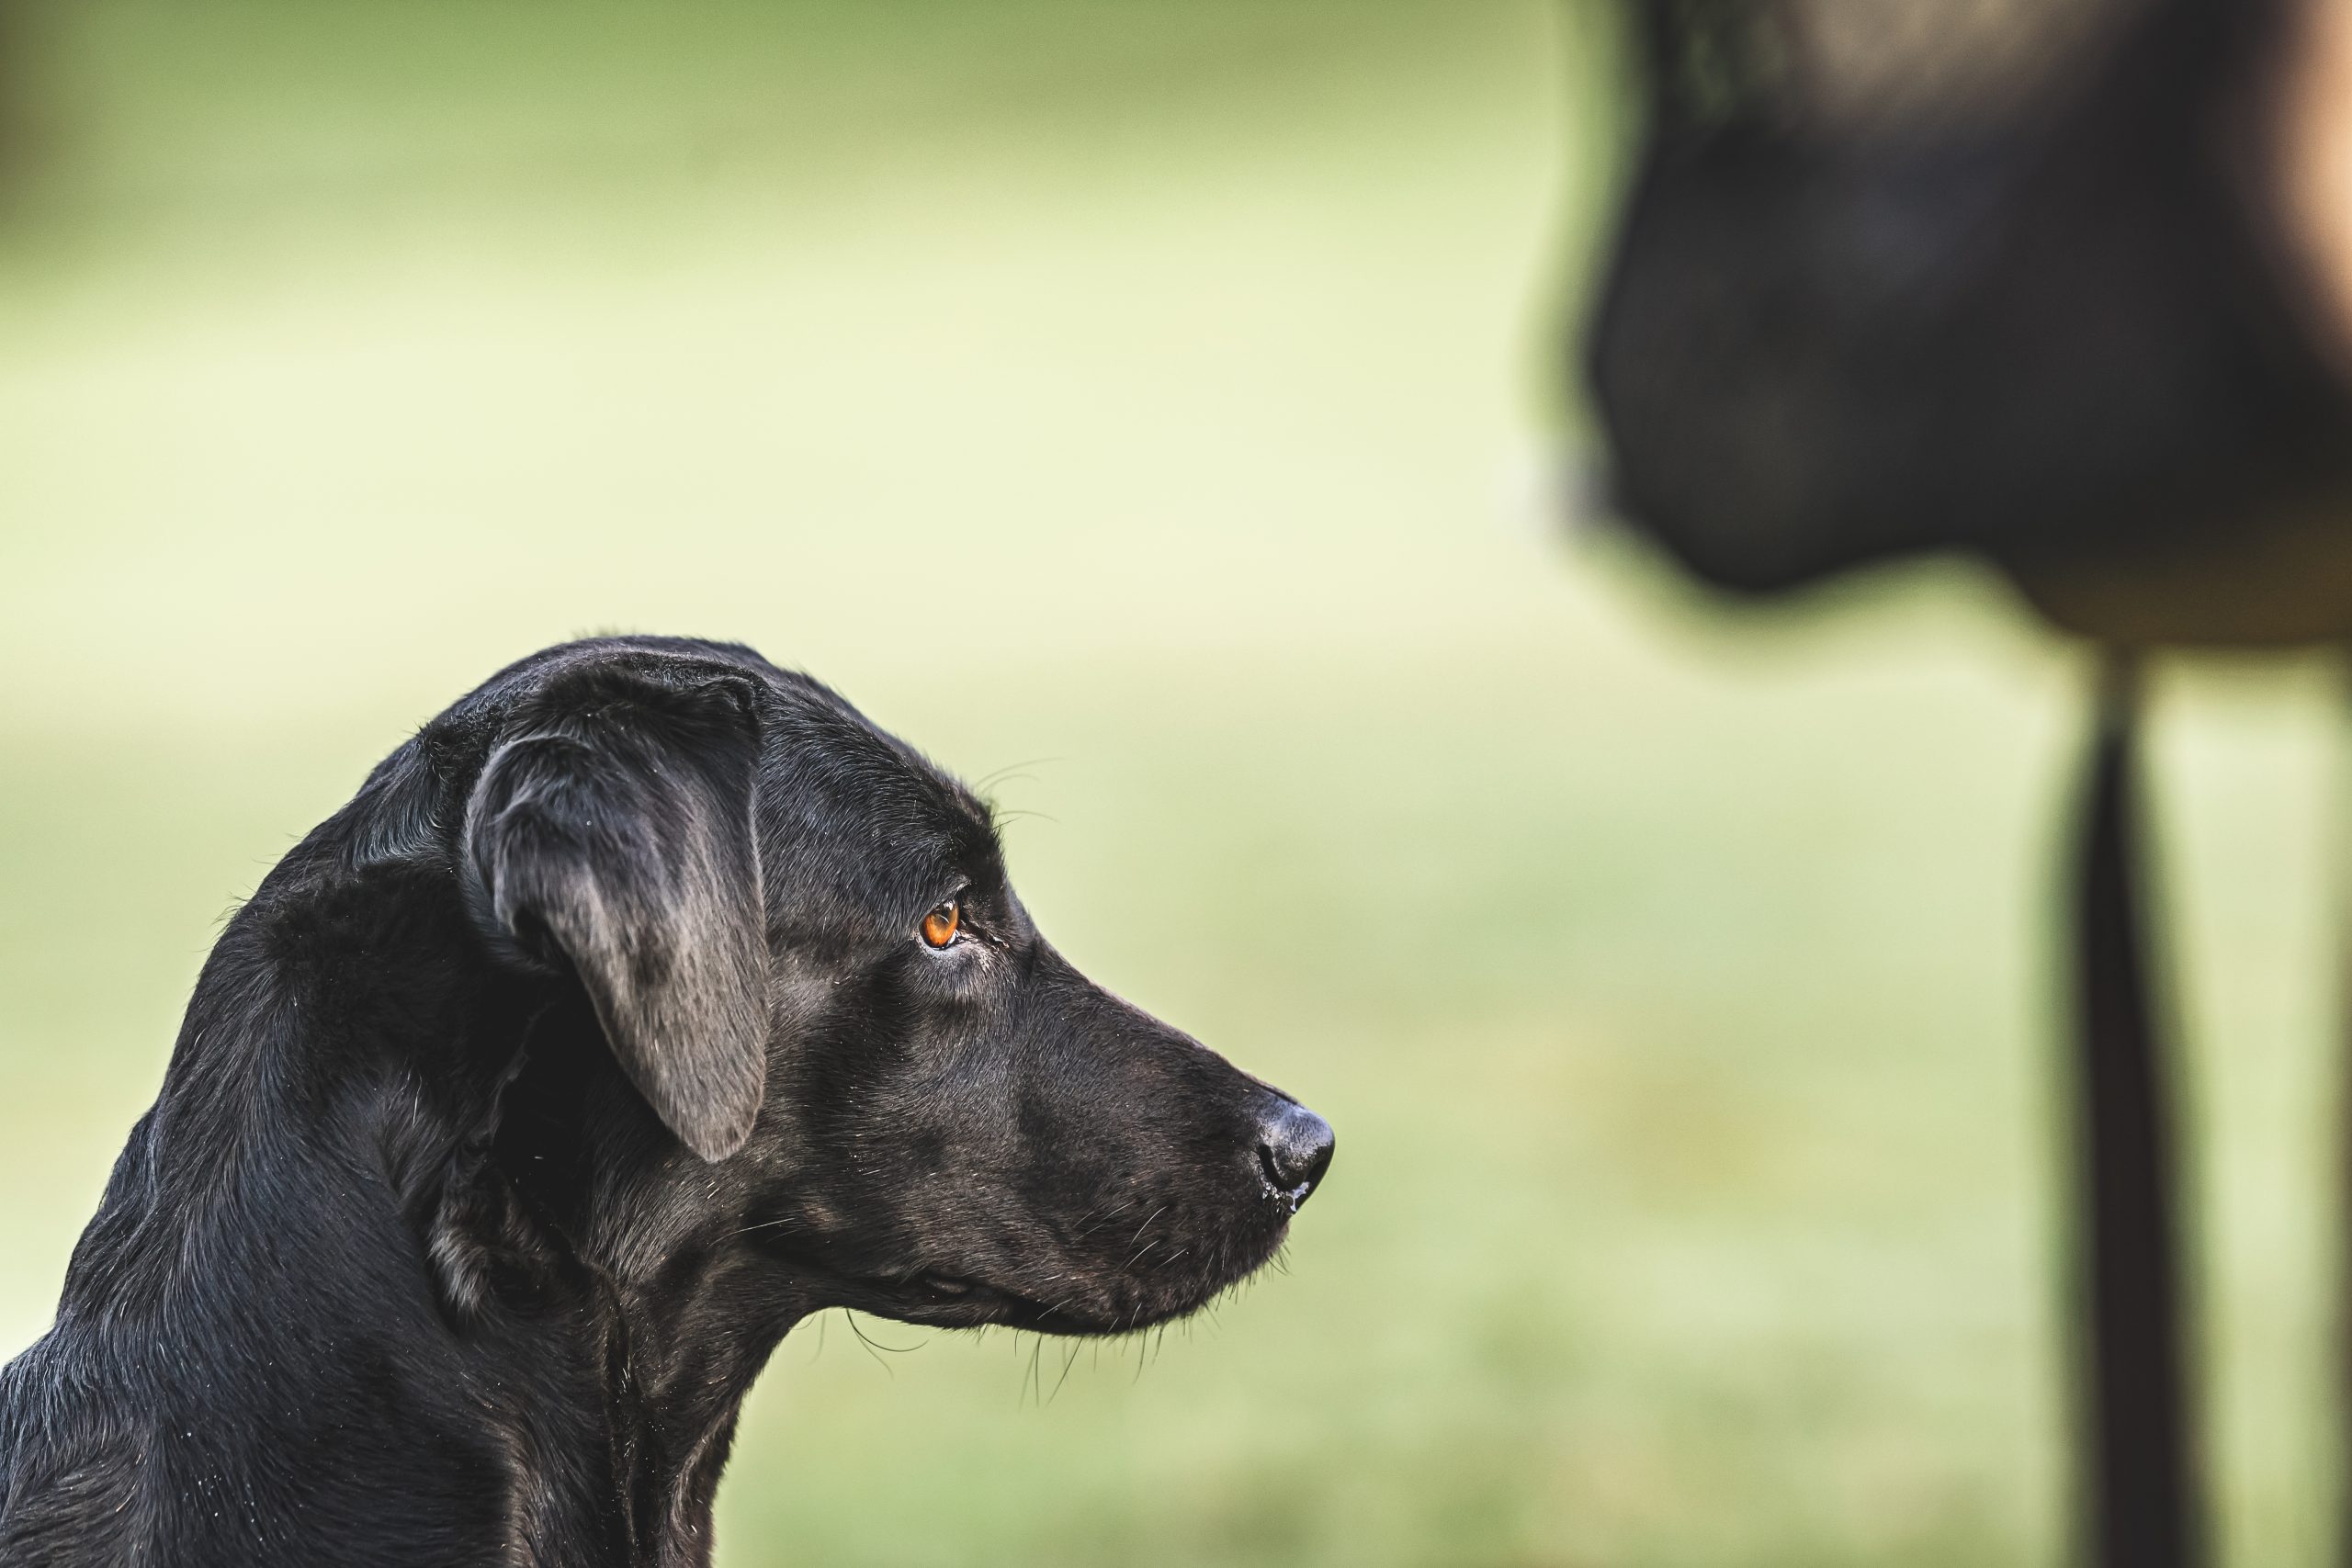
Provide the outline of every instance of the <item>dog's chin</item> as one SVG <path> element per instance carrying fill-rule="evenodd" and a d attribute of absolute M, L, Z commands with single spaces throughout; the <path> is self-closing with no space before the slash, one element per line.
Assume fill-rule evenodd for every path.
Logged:
<path fill-rule="evenodd" d="M 870 1282 L 849 1305 L 879 1315 L 922 1325 L 957 1328 L 1002 1326 L 1059 1336 L 1101 1337 L 1136 1332 L 1187 1316 L 1256 1274 L 1273 1256 L 1288 1233 L 1286 1221 L 1262 1235 L 1234 1238 L 1216 1254 L 1225 1266 L 1196 1269 L 1120 1269 L 1097 1272 L 1080 1267 L 1050 1275 L 1049 1289 L 933 1268 L 897 1280 Z"/>

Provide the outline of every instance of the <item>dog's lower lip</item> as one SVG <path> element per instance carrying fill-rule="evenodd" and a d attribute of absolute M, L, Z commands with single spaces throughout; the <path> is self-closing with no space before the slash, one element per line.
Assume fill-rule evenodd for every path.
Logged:
<path fill-rule="evenodd" d="M 1052 1331 L 1062 1314 L 1039 1301 L 973 1278 L 926 1271 L 908 1278 L 904 1285 L 923 1293 L 924 1299 L 915 1310 L 955 1314 L 958 1323 L 966 1321 L 964 1314 L 976 1311 L 990 1314 L 990 1320 Z"/>
<path fill-rule="evenodd" d="M 931 1296 L 931 1305 L 943 1309 L 974 1307 L 1008 1313 L 1013 1321 L 1041 1326 L 1061 1318 L 1062 1314 L 1041 1301 L 975 1278 L 929 1271 L 909 1277 L 904 1283 Z"/>

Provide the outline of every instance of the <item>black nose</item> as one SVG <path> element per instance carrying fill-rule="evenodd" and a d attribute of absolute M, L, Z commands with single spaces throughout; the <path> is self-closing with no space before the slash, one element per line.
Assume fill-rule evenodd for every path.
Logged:
<path fill-rule="evenodd" d="M 1329 1124 L 1306 1108 L 1287 1100 L 1276 1100 L 1263 1115 L 1260 1125 L 1258 1152 L 1261 1170 L 1273 1196 L 1288 1204 L 1294 1212 L 1305 1203 L 1326 1173 L 1333 1156 L 1336 1137 Z"/>

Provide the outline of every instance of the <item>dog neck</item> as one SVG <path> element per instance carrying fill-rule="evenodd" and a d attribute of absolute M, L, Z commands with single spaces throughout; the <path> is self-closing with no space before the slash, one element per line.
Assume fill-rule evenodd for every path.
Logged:
<path fill-rule="evenodd" d="M 448 883 L 388 898 L 372 876 L 437 876 L 431 867 L 368 871 L 297 850 L 232 920 L 207 963 L 156 1106 L 137 1126 L 70 1268 L 52 1353 L 88 1353 L 144 1385 L 132 1407 L 153 1412 L 139 1450 L 158 1454 L 141 1508 L 160 1539 L 244 1528 L 217 1559 L 265 1563 L 355 1560 L 354 1544 L 320 1538 L 317 1520 L 372 1517 L 377 1509 L 328 1506 L 320 1491 L 345 1488 L 402 1498 L 403 1529 L 496 1548 L 456 1549 L 447 1561 L 674 1568 L 708 1562 L 710 1506 L 741 1401 L 775 1343 L 805 1310 L 719 1234 L 677 1235 L 681 1183 L 708 1175 L 592 1073 L 594 1020 L 473 960 Z M 184 1513 L 215 1485 L 253 1500 L 247 1521 L 194 1520 Z"/>

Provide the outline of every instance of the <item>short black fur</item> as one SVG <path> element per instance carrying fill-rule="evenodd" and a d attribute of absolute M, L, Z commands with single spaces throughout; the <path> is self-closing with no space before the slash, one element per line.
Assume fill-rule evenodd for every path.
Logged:
<path fill-rule="evenodd" d="M 743 1396 L 781 1337 L 812 1312 L 844 1305 L 918 1323 L 1114 1335 L 1189 1313 L 1265 1262 L 1329 1162 L 1329 1129 L 1297 1105 L 1083 978 L 1043 940 L 1009 885 L 989 814 L 971 794 L 818 684 L 735 646 L 636 637 L 563 645 L 511 667 L 429 724 L 269 874 L 209 956 L 155 1105 L 137 1124 L 70 1265 L 55 1327 L 0 1373 L 0 1561 L 17 1568 L 705 1564 L 712 1501 Z M 923 916 L 954 899 L 961 928 L 944 949 L 921 938 Z"/>

